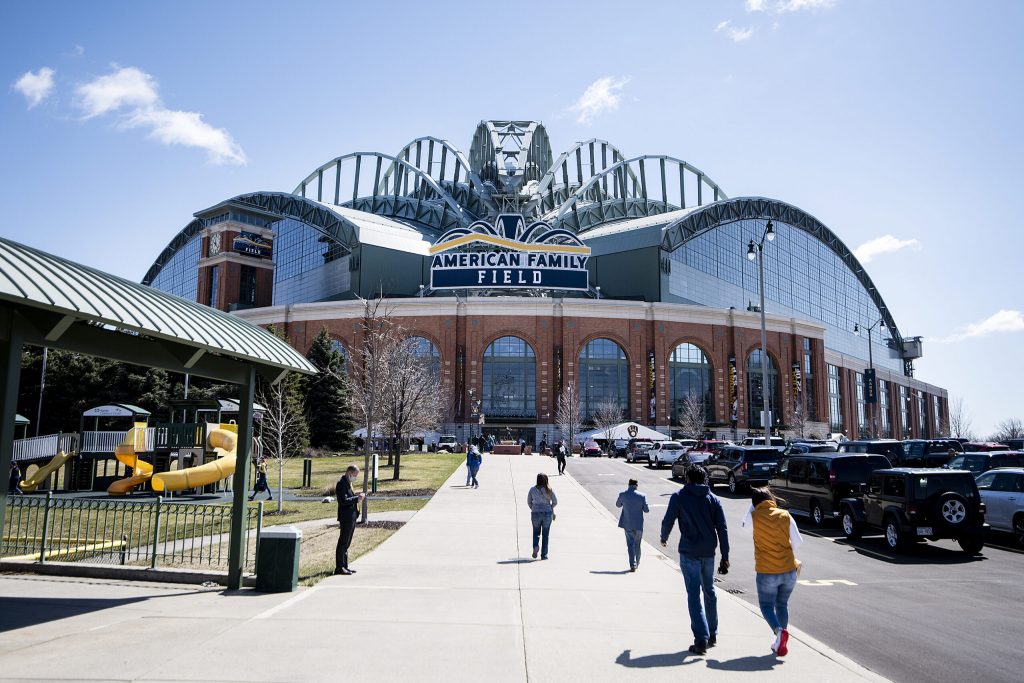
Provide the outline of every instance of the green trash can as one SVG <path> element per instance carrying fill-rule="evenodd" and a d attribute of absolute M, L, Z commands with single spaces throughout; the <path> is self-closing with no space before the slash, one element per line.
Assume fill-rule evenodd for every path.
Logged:
<path fill-rule="evenodd" d="M 257 562 L 256 590 L 262 592 L 291 592 L 297 590 L 299 571 L 300 547 L 302 534 L 301 530 L 292 526 L 281 526 L 262 530 L 260 535 Z"/>

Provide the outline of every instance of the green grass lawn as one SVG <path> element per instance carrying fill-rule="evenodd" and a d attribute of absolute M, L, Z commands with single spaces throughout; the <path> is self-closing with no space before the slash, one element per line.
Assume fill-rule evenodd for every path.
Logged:
<path fill-rule="evenodd" d="M 386 466 L 386 457 L 382 456 L 380 460 L 378 484 L 378 492 L 382 494 L 422 491 L 427 494 L 437 490 L 456 468 L 465 462 L 465 454 L 407 453 L 401 457 L 400 480 L 393 481 L 393 468 Z M 333 495 L 334 485 L 350 464 L 363 468 L 363 458 L 361 454 L 312 458 L 312 488 L 301 489 L 304 458 L 289 458 L 284 461 L 283 474 L 284 487 L 297 494 L 318 497 Z M 268 463 L 268 479 L 272 487 L 276 487 L 278 478 L 277 462 Z M 352 485 L 357 491 L 362 489 L 362 477 Z"/>

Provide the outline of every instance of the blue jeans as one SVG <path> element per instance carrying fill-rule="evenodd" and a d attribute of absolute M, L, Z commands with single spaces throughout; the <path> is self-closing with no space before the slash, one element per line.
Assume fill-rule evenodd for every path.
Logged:
<path fill-rule="evenodd" d="M 477 473 L 479 470 L 479 465 L 469 467 L 469 476 L 471 479 L 474 486 L 478 485 L 477 477 Z"/>
<path fill-rule="evenodd" d="M 788 628 L 788 601 L 795 587 L 797 579 L 797 571 L 793 571 L 779 574 L 756 573 L 756 584 L 760 609 L 766 621 L 774 632 Z"/>
<path fill-rule="evenodd" d="M 695 641 L 706 642 L 711 635 L 717 635 L 718 625 L 717 600 L 714 584 L 714 557 L 699 558 L 680 555 L 680 565 L 686 587 L 691 628 Z M 700 600 L 703 592 L 703 606 Z"/>
<path fill-rule="evenodd" d="M 641 554 L 642 530 L 638 530 L 624 529 L 625 534 L 630 567 L 632 568 L 638 566 Z"/>
<path fill-rule="evenodd" d="M 548 552 L 549 537 L 552 520 L 553 512 L 531 512 L 531 519 L 533 531 L 533 547 L 538 549 L 538 540 L 542 537 L 540 548 L 542 558 L 546 559 Z"/>

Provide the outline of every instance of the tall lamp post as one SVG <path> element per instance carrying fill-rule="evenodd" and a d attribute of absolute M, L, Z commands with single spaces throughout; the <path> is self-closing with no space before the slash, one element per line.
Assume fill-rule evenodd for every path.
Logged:
<path fill-rule="evenodd" d="M 875 371 L 873 365 L 872 334 L 873 330 L 877 328 L 881 331 L 886 327 L 884 321 L 880 318 L 874 324 L 865 327 L 855 323 L 853 331 L 859 336 L 862 328 L 867 330 L 868 335 L 869 367 L 865 377 L 865 403 L 869 406 L 871 430 L 870 437 L 873 439 L 877 438 L 877 430 L 875 405 L 877 402 L 877 397 Z"/>
<path fill-rule="evenodd" d="M 747 259 L 752 261 L 757 258 L 759 266 L 759 287 L 761 338 L 762 412 L 761 420 L 765 438 L 765 442 L 767 446 L 772 422 L 769 395 L 767 365 L 768 357 L 766 335 L 764 265 L 764 243 L 774 240 L 775 234 L 772 222 L 769 218 L 761 239 L 757 243 L 752 238 L 748 244 Z"/>

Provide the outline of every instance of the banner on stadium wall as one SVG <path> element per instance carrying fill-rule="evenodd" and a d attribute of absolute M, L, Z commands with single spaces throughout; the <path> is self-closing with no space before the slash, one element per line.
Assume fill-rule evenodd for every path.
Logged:
<path fill-rule="evenodd" d="M 484 221 L 476 221 L 466 228 L 460 227 L 445 232 L 430 248 L 432 289 L 515 289 L 586 290 L 590 287 L 587 266 L 591 250 L 573 232 L 559 228 L 553 228 L 542 220 L 527 225 L 522 214 L 499 214 L 493 225 Z"/>
<path fill-rule="evenodd" d="M 873 368 L 869 368 L 864 371 L 863 379 L 864 381 L 864 395 L 865 403 L 873 404 L 877 403 L 878 399 L 876 377 L 876 372 Z"/>
<path fill-rule="evenodd" d="M 656 391 L 655 354 L 654 350 L 648 350 L 648 374 L 649 398 L 649 419 L 653 420 L 656 419 Z"/>
<path fill-rule="evenodd" d="M 237 253 L 268 259 L 272 257 L 272 242 L 268 239 L 254 233 L 242 231 L 234 239 L 232 245 L 232 249 Z"/>
<path fill-rule="evenodd" d="M 791 379 L 793 396 L 797 401 L 800 398 L 802 385 L 802 375 L 799 363 L 792 363 L 792 372 Z"/>
<path fill-rule="evenodd" d="M 728 376 L 728 392 L 730 404 L 730 410 L 731 420 L 734 427 L 738 420 L 738 401 L 737 378 L 737 369 L 736 356 L 731 353 L 728 358 L 729 365 Z"/>

